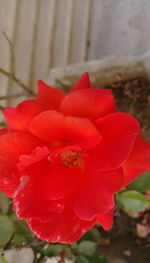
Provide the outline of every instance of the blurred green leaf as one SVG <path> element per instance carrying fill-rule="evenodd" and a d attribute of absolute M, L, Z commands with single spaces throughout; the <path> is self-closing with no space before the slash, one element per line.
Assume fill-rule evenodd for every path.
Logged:
<path fill-rule="evenodd" d="M 81 241 L 80 245 L 79 243 L 78 251 L 85 256 L 90 256 L 94 254 L 96 250 L 96 243 L 95 243 L 91 241 Z"/>
<path fill-rule="evenodd" d="M 45 249 L 43 249 L 44 256 L 45 255 L 49 257 L 55 256 L 60 254 L 63 250 L 64 249 L 64 245 L 62 244 L 63 245 L 59 244 L 51 244 Z"/>
<path fill-rule="evenodd" d="M 23 244 L 27 243 L 27 240 L 21 235 L 15 233 L 13 238 L 11 242 L 11 246 L 13 247 L 20 246 Z"/>
<path fill-rule="evenodd" d="M 2 123 L 0 125 L 0 129 L 6 128 L 6 125 Z"/>
<path fill-rule="evenodd" d="M 116 199 L 121 209 L 134 213 L 138 212 L 143 211 L 147 208 L 150 202 L 149 201 L 147 197 L 139 192 L 134 190 L 130 190 L 132 191 L 127 191 L 120 194 L 116 195 Z"/>
<path fill-rule="evenodd" d="M 13 223 L 11 219 L 6 215 L 0 215 L 0 244 L 1 246 L 7 243 L 10 239 L 12 235 L 15 231 L 15 228 Z"/>
<path fill-rule="evenodd" d="M 90 263 L 107 263 L 106 257 L 105 259 L 102 255 L 96 254 L 94 255 L 90 258 Z"/>
<path fill-rule="evenodd" d="M 31 241 L 32 241 L 35 236 L 34 235 L 30 230 L 26 222 L 23 220 L 18 219 L 15 213 L 12 213 L 11 216 L 11 218 L 14 223 L 16 231 L 16 233 L 22 236 L 30 242 Z"/>
<path fill-rule="evenodd" d="M 94 227 L 89 230 L 89 231 L 85 233 L 81 239 L 82 240 L 87 240 L 92 241 L 98 243 L 100 242 L 100 237 L 101 237 L 100 233 L 96 227 Z"/>
<path fill-rule="evenodd" d="M 10 204 L 10 200 L 4 193 L 0 191 L 0 208 L 2 212 L 2 213 L 6 214 L 8 212 Z"/>
<path fill-rule="evenodd" d="M 70 245 L 70 248 L 74 251 L 72 252 L 76 253 L 78 252 L 78 248 L 79 244 L 78 243 L 74 243 Z"/>
<path fill-rule="evenodd" d="M 128 184 L 128 189 L 133 190 L 131 189 L 136 190 L 142 192 L 144 192 L 150 189 L 150 171 L 149 171 L 147 172 L 146 172 L 137 178 L 129 185 Z"/>
<path fill-rule="evenodd" d="M 80 255 L 81 256 L 77 256 L 74 263 L 90 263 L 90 261 L 86 258 L 85 257 Z"/>

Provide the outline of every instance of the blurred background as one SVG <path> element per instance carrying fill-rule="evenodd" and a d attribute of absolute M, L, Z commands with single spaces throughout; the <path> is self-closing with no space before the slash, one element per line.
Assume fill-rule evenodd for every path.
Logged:
<path fill-rule="evenodd" d="M 150 0 L 0 0 L 0 67 L 16 75 L 19 79 L 32 89 L 36 86 L 37 79 L 41 79 L 45 80 L 51 68 L 67 66 L 69 64 L 73 64 L 91 60 L 95 60 L 114 55 L 140 55 L 147 51 L 150 47 L 150 36 L 149 32 L 150 24 Z M 4 96 L 18 90 L 17 84 L 0 73 L 0 95 Z M 1 101 L 2 105 L 11 104 L 10 95 L 7 100 Z"/>

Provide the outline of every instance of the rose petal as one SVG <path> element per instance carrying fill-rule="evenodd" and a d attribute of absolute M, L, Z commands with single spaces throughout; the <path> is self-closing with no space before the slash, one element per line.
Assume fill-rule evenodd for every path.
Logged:
<path fill-rule="evenodd" d="M 38 100 L 29 100 L 21 103 L 15 108 L 10 107 L 5 109 L 4 109 L 3 113 L 6 119 L 8 127 L 10 130 L 19 131 L 27 131 L 30 123 L 34 116 L 35 116 L 40 112 L 43 110 L 43 106 L 40 104 Z"/>
<path fill-rule="evenodd" d="M 7 133 L 8 131 L 8 129 L 6 128 L 2 128 L 4 129 L 0 129 L 0 136 L 1 136 Z"/>
<path fill-rule="evenodd" d="M 113 224 L 113 217 L 114 209 L 111 209 L 111 210 L 104 214 L 101 214 L 97 216 L 97 222 L 101 224 L 104 229 L 107 230 L 111 229 Z"/>
<path fill-rule="evenodd" d="M 84 148 L 90 148 L 94 147 L 97 143 L 99 143 L 101 137 L 99 133 L 96 129 L 94 125 L 88 119 L 71 117 L 70 116 L 66 117 L 65 117 L 61 114 L 55 111 L 46 111 L 41 113 L 33 119 L 31 123 L 30 128 L 31 133 L 42 139 L 46 141 L 52 142 L 57 141 L 66 141 L 73 142 L 77 144 L 78 144 Z"/>
<path fill-rule="evenodd" d="M 62 213 L 56 217 L 51 221 L 47 222 L 41 222 L 38 220 L 28 220 L 29 227 L 30 227 L 33 232 L 41 239 L 45 240 L 48 242 L 53 242 L 70 243 L 70 244 L 75 242 L 89 229 L 94 226 L 94 225 L 96 221 L 95 219 L 91 221 L 85 221 L 81 220 L 75 216 L 71 209 L 64 209 Z"/>
<path fill-rule="evenodd" d="M 110 113 L 112 113 L 116 111 L 116 106 L 114 100 L 114 98 L 110 91 L 105 89 L 82 89 L 71 93 L 65 97 L 61 104 L 61 112 L 66 115 L 69 115 L 79 117 L 86 117 L 91 119 L 94 120 L 104 116 Z"/>
<path fill-rule="evenodd" d="M 89 76 L 88 72 L 85 72 L 81 77 L 79 80 L 74 86 L 71 90 L 71 92 L 72 92 L 83 89 L 90 89 L 91 88 L 90 79 L 89 81 Z"/>
<path fill-rule="evenodd" d="M 42 145 L 42 142 L 37 138 L 27 133 L 19 132 L 14 132 L 12 133 L 8 133 L 2 136 L 0 136 L 0 189 L 4 191 L 5 193 L 11 197 L 12 197 L 14 191 L 18 185 L 19 183 L 20 174 L 17 168 L 16 164 L 18 163 L 19 157 L 20 155 L 29 153 L 38 145 Z"/>
<path fill-rule="evenodd" d="M 137 138 L 134 145 L 133 149 L 126 162 L 124 163 L 123 168 L 125 180 L 125 186 L 141 174 L 145 172 L 146 171 L 150 170 L 150 144 L 145 141 L 141 138 Z"/>
<path fill-rule="evenodd" d="M 107 213 L 114 205 L 114 201 L 113 194 L 121 188 L 123 187 L 124 181 L 122 169 L 118 169 L 113 171 L 105 172 L 99 172 L 91 174 L 87 174 L 85 178 L 86 178 L 86 181 L 85 181 L 81 184 L 80 185 L 75 198 L 74 209 L 75 214 L 81 219 L 84 220 L 89 220 L 93 219 L 96 215 Z"/>
<path fill-rule="evenodd" d="M 51 109 L 59 110 L 61 102 L 64 98 L 65 97 L 65 93 L 60 90 L 57 89 L 47 85 L 43 81 L 39 80 L 38 83 L 38 97 L 39 101 L 43 104 L 43 108 L 46 108 L 44 107 Z"/>
<path fill-rule="evenodd" d="M 58 90 L 47 85 L 44 82 L 40 81 L 38 83 L 39 87 L 38 98 L 33 100 L 28 100 L 21 103 L 15 108 L 11 108 L 11 107 L 4 109 L 3 113 L 6 118 L 8 127 L 12 130 L 16 130 L 27 131 L 29 127 L 29 125 L 34 116 L 35 116 L 39 113 L 46 110 L 54 109 L 58 110 L 60 108 L 60 104 L 65 95 L 62 91 Z"/>
<path fill-rule="evenodd" d="M 108 170 L 115 169 L 121 166 L 127 159 L 129 155 L 132 150 L 136 137 L 140 134 L 140 129 L 138 121 L 131 116 L 131 115 L 124 113 L 114 113 L 116 114 L 111 114 L 106 117 L 103 118 L 96 121 L 96 125 L 102 136 L 102 139 L 100 143 L 95 149 L 91 151 L 91 154 L 89 158 L 89 162 L 96 168 L 94 169 Z"/>
<path fill-rule="evenodd" d="M 62 166 L 55 166 L 50 169 L 49 170 L 45 179 L 44 180 L 43 184 L 44 194 L 47 199 L 55 200 L 60 199 L 64 197 L 71 192 L 73 192 L 77 186 L 79 182 L 79 179 L 81 175 L 81 169 L 76 167 L 71 168 L 67 168 Z"/>
<path fill-rule="evenodd" d="M 43 190 L 42 185 L 41 177 L 43 177 L 43 171 L 39 165 L 38 163 L 36 171 L 38 168 L 37 174 L 34 175 L 36 176 L 27 176 L 21 177 L 21 183 L 14 193 L 14 197 L 13 201 L 17 216 L 21 219 L 29 219 L 29 218 L 42 220 L 43 221 L 48 221 L 53 219 L 58 214 L 62 211 L 64 206 L 63 206 L 62 202 L 57 202 L 49 200 L 46 200 L 44 194 Z"/>

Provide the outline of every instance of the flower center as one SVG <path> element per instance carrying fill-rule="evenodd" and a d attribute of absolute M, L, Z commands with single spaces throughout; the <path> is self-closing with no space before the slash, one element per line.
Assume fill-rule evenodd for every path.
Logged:
<path fill-rule="evenodd" d="M 61 164 L 66 167 L 71 168 L 75 166 L 82 168 L 83 168 L 84 164 L 84 159 L 82 157 L 80 152 L 73 150 L 66 150 L 62 152 L 61 155 Z"/>

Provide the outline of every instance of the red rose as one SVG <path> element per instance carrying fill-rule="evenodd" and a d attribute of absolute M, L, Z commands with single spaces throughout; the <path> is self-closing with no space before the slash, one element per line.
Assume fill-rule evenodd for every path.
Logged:
<path fill-rule="evenodd" d="M 115 193 L 143 172 L 150 169 L 150 145 L 142 139 L 139 124 L 131 115 L 124 113 L 117 113 L 114 98 L 109 90 L 101 89 L 91 89 L 87 72 L 85 73 L 79 81 L 67 95 L 61 91 L 48 86 L 39 80 L 39 91 L 37 99 L 29 100 L 19 104 L 16 108 L 8 108 L 3 111 L 7 121 L 7 129 L 0 131 L 0 188 L 9 196 L 13 198 L 14 208 L 17 214 L 20 219 L 26 219 L 33 232 L 42 239 L 52 242 L 57 242 L 72 243 L 79 239 L 83 234 L 98 221 L 105 229 L 111 228 L 113 220 L 114 192 Z"/>

